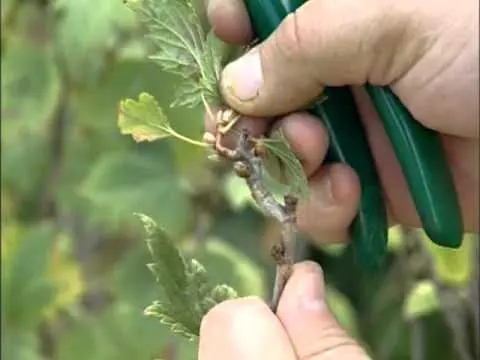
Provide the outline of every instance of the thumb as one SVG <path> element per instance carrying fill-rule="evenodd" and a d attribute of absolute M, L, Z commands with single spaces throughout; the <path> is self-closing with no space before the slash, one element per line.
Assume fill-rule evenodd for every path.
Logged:
<path fill-rule="evenodd" d="M 342 0 L 336 1 L 310 0 L 285 18 L 278 28 L 261 44 L 226 67 L 222 75 L 221 88 L 225 99 L 233 108 L 247 115 L 263 117 L 280 115 L 297 110 L 320 94 L 324 86 L 361 85 L 368 80 L 376 85 L 387 84 L 403 73 L 410 60 L 414 58 L 416 48 L 413 44 L 406 24 L 415 15 L 406 9 L 396 10 L 400 6 L 409 7 L 402 2 L 369 0 Z M 409 50 L 406 55 L 402 50 L 408 43 Z"/>
<path fill-rule="evenodd" d="M 356 360 L 366 360 L 370 358 L 366 353 L 340 326 L 324 302 L 324 285 L 322 273 L 318 265 L 312 262 L 304 262 L 297 265 L 292 276 L 286 286 L 278 307 L 277 315 L 282 323 L 292 342 L 299 360 L 345 359 Z"/>

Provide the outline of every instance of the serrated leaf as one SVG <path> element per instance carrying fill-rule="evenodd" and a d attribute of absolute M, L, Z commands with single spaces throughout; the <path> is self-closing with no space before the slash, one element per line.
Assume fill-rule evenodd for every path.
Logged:
<path fill-rule="evenodd" d="M 167 117 L 158 103 L 152 95 L 144 92 L 139 95 L 138 100 L 128 99 L 121 101 L 119 108 L 118 125 L 122 135 L 131 135 L 136 142 L 149 141 L 153 141 L 171 136 L 170 128 Z"/>
<path fill-rule="evenodd" d="M 169 105 L 173 108 L 180 107 L 194 108 L 202 103 L 201 97 L 202 95 L 202 89 L 196 81 L 190 79 L 185 81 L 181 82 L 180 86 L 176 89 L 175 94 L 175 100 Z"/>
<path fill-rule="evenodd" d="M 269 138 L 259 140 L 265 145 L 267 152 L 265 159 L 265 166 L 271 177 L 275 178 L 278 182 L 288 185 L 293 192 L 302 199 L 308 199 L 309 191 L 307 178 L 304 172 L 302 164 L 293 151 L 286 137 L 281 129 L 278 129 L 273 132 Z"/>
<path fill-rule="evenodd" d="M 161 286 L 163 293 L 162 301 L 154 301 L 152 305 L 146 308 L 145 313 L 160 320 L 163 324 L 167 324 L 172 332 L 177 333 L 191 340 L 199 335 L 200 324 L 203 317 L 210 309 L 218 303 L 217 300 L 235 297 L 235 290 L 225 286 L 218 287 L 210 283 L 204 266 L 195 259 L 186 260 L 183 255 L 171 239 L 160 228 L 156 226 L 152 219 L 144 215 L 139 215 L 146 229 L 147 237 L 147 242 L 152 258 L 155 262 L 155 271 L 157 283 Z"/>
<path fill-rule="evenodd" d="M 138 14 L 142 22 L 146 24 L 148 31 L 147 37 L 152 40 L 156 48 L 157 52 L 149 57 L 161 66 L 164 70 L 181 77 L 186 80 L 180 87 L 175 102 L 171 103 L 173 107 L 183 106 L 192 107 L 201 103 L 203 96 L 212 106 L 222 102 L 217 86 L 223 59 L 229 48 L 219 46 L 220 40 L 203 28 L 201 18 L 195 5 L 189 0 L 180 1 L 174 0 L 129 0 L 126 4 Z"/>
<path fill-rule="evenodd" d="M 210 295 L 213 300 L 217 303 L 219 303 L 228 300 L 234 299 L 238 297 L 238 293 L 232 288 L 226 285 L 222 284 L 223 285 L 218 285 L 212 290 Z"/>
<path fill-rule="evenodd" d="M 163 230 L 156 226 L 152 219 L 142 214 L 138 214 L 146 230 L 147 235 L 146 243 L 151 256 L 154 262 L 156 280 L 169 289 L 169 295 L 173 298 L 178 297 L 179 299 L 184 296 L 183 289 L 187 288 L 187 277 L 185 261 L 175 245 L 165 233 Z"/>
<path fill-rule="evenodd" d="M 440 306 L 438 290 L 433 281 L 429 280 L 424 280 L 417 282 L 407 295 L 404 301 L 404 306 L 403 311 L 405 319 L 411 320 L 431 313 L 437 310 Z"/>

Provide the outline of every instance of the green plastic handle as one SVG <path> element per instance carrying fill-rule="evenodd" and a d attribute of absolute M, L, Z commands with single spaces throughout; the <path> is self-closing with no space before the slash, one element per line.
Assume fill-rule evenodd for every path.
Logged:
<path fill-rule="evenodd" d="M 317 101 L 309 110 L 311 114 L 320 118 L 328 131 L 330 139 L 330 145 L 326 161 L 333 162 L 344 162 L 354 169 L 360 181 L 362 192 L 357 216 L 354 220 L 350 230 L 356 261 L 367 270 L 373 270 L 379 268 L 382 264 L 387 251 L 388 225 L 385 207 L 373 157 L 369 148 L 352 93 L 348 87 L 334 87 L 325 89 L 326 100 L 322 102 Z M 260 40 L 265 40 L 279 25 L 288 14 L 303 4 L 302 0 L 246 0 L 245 2 L 255 31 Z"/>
<path fill-rule="evenodd" d="M 387 87 L 379 87 L 367 85 L 366 88 L 379 114 L 383 121 L 384 127 L 395 151 L 423 226 L 426 233 L 432 241 L 439 245 L 452 248 L 457 248 L 461 246 L 464 230 L 458 198 L 448 164 L 445 157 L 439 135 L 435 132 L 422 126 L 419 122 L 415 120 L 391 90 Z"/>

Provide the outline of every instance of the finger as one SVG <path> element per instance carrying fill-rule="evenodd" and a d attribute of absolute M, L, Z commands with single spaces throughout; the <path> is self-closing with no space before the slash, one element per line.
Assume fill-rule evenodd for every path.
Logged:
<path fill-rule="evenodd" d="M 329 140 L 327 132 L 323 125 L 317 118 L 312 116 L 307 113 L 294 113 L 280 120 L 276 126 L 281 127 L 294 152 L 302 163 L 307 177 L 311 176 L 318 168 L 322 162 L 328 149 Z"/>
<path fill-rule="evenodd" d="M 406 24 L 412 16 L 403 16 L 405 9 L 401 11 L 394 9 L 397 5 L 390 1 L 369 0 L 362 2 L 351 0 L 332 1 L 312 0 L 305 3 L 295 12 L 288 15 L 273 34 L 261 44 L 225 68 L 222 75 L 221 88 L 227 102 L 241 113 L 256 116 L 275 116 L 293 111 L 318 96 L 326 84 L 331 86 L 364 84 L 367 80 L 376 85 L 388 84 L 403 73 L 410 64 L 409 59 L 416 58 L 411 52 L 417 50 L 416 44 L 409 40 L 410 33 L 405 30 Z M 402 55 L 401 49 L 407 39 L 410 43 L 408 55 Z"/>
<path fill-rule="evenodd" d="M 253 38 L 253 34 L 248 15 L 242 0 L 207 0 L 207 15 L 215 34 L 225 42 L 235 44 L 247 44 Z"/>
<path fill-rule="evenodd" d="M 271 311 L 266 304 L 259 299 L 253 298 L 244 298 L 224 302 L 213 308 L 203 319 L 200 331 L 199 360 L 242 360 L 246 359 L 253 360 L 297 360 L 289 339 L 277 317 Z"/>
<path fill-rule="evenodd" d="M 320 165 L 324 158 L 328 147 L 328 134 L 320 121 L 307 113 L 294 113 L 279 120 L 273 125 L 276 127 L 281 127 L 294 152 L 301 161 L 307 176 L 312 175 Z M 234 126 L 233 130 L 226 135 L 223 144 L 229 147 L 234 147 L 236 143 L 240 129 L 246 128 L 252 136 L 257 137 L 265 134 L 272 120 L 245 117 Z M 215 120 L 212 120 L 210 115 L 206 114 L 205 119 L 205 130 L 215 135 Z"/>
<path fill-rule="evenodd" d="M 312 262 L 304 262 L 296 265 L 293 274 L 285 288 L 280 301 L 277 314 L 290 338 L 299 360 L 345 359 L 354 360 L 365 360 L 370 359 L 363 349 L 341 328 L 325 301 L 325 293 L 323 275 L 318 265 Z"/>
<path fill-rule="evenodd" d="M 310 180 L 310 197 L 307 202 L 300 202 L 298 207 L 297 218 L 299 230 L 309 235 L 316 243 L 339 242 L 345 242 L 349 240 L 348 229 L 350 225 L 357 213 L 361 190 L 358 178 L 353 170 L 345 164 L 330 164 L 322 167 Z"/>
<path fill-rule="evenodd" d="M 266 119 L 255 118 L 251 117 L 242 117 L 225 136 L 222 142 L 223 145 L 227 147 L 233 148 L 236 146 L 236 142 L 240 133 L 241 129 L 247 129 L 249 134 L 253 137 L 258 137 L 266 133 L 270 121 Z M 216 120 L 211 118 L 213 117 L 210 114 L 206 113 L 204 117 L 205 131 L 212 134 L 216 134 Z"/>

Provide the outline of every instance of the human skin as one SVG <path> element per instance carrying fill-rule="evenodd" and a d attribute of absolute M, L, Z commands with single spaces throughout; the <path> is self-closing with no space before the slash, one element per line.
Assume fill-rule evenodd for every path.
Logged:
<path fill-rule="evenodd" d="M 358 179 L 352 169 L 342 164 L 322 165 L 328 146 L 328 135 L 319 121 L 296 110 L 320 93 L 325 86 L 352 86 L 372 150 L 385 195 L 391 223 L 419 226 L 420 222 L 392 148 L 384 132 L 380 120 L 362 87 L 367 82 L 377 85 L 389 85 L 418 121 L 440 133 L 459 197 L 466 231 L 478 231 L 479 165 L 479 120 L 478 57 L 479 49 L 478 0 L 454 1 L 404 0 L 310 0 L 294 14 L 289 16 L 269 38 L 240 59 L 227 66 L 222 75 L 220 87 L 227 103 L 239 112 L 248 116 L 238 126 L 246 127 L 257 136 L 272 126 L 281 126 L 303 164 L 310 183 L 312 199 L 299 205 L 298 226 L 316 242 L 348 241 L 348 228 L 356 214 L 360 193 Z M 227 301 L 213 308 L 202 321 L 200 333 L 199 360 L 285 360 L 368 359 L 366 352 L 343 331 L 323 300 L 323 277 L 317 265 L 306 262 L 298 264 L 281 297 L 277 313 L 273 314 L 260 299 L 246 298 Z M 209 19 L 217 35 L 225 41 L 244 45 L 252 39 L 252 31 L 242 0 L 208 0 L 207 5 Z M 216 129 L 213 120 L 206 116 L 206 130 L 213 133 Z"/>
<path fill-rule="evenodd" d="M 222 75 L 221 88 L 225 99 L 232 108 L 248 116 L 239 126 L 246 126 L 255 134 L 263 133 L 274 123 L 282 128 L 304 166 L 311 190 L 310 201 L 298 205 L 298 228 L 317 242 L 344 242 L 349 240 L 348 229 L 356 214 L 360 195 L 358 178 L 352 169 L 343 164 L 322 165 L 328 146 L 328 135 L 319 121 L 307 114 L 294 111 L 323 91 L 324 86 L 352 86 L 384 191 L 391 224 L 399 223 L 410 226 L 420 226 L 420 222 L 398 162 L 376 112 L 361 86 L 368 82 L 377 85 L 389 85 L 417 120 L 427 127 L 439 131 L 460 200 L 465 229 L 470 232 L 479 230 L 479 160 L 478 52 L 478 0 L 457 2 L 444 0 L 433 3 L 427 0 L 398 2 L 393 0 L 340 1 L 310 0 L 284 21 L 272 36 L 240 59 L 227 66 Z M 244 44 L 252 39 L 252 30 L 242 0 L 209 0 L 207 6 L 209 19 L 217 35 L 226 42 Z M 206 131 L 214 132 L 214 123 L 207 116 Z"/>
<path fill-rule="evenodd" d="M 270 310 L 264 302 L 254 297 L 225 301 L 213 308 L 204 318 L 201 325 L 198 360 L 319 360 L 336 359 L 365 360 L 369 359 L 366 353 L 339 325 L 324 301 L 324 284 L 321 269 L 314 262 L 304 262 L 296 265 L 292 276 L 285 288 L 276 316 Z"/>

